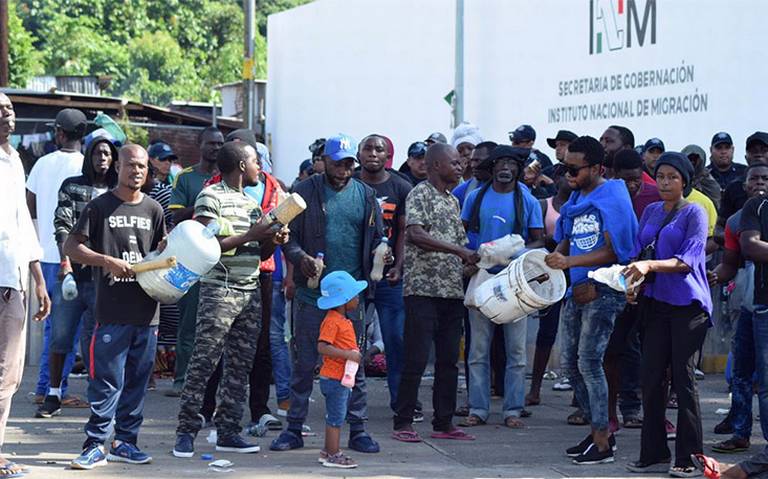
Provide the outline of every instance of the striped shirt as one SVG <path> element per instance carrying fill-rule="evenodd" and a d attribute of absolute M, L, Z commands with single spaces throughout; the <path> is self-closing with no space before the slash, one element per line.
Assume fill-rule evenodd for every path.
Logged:
<path fill-rule="evenodd" d="M 198 196 L 196 201 L 194 214 L 196 218 L 208 218 L 218 221 L 221 227 L 219 235 L 223 237 L 243 234 L 247 232 L 252 225 L 260 221 L 262 217 L 262 211 L 257 202 L 244 193 L 229 187 L 223 181 L 204 188 Z M 259 242 L 253 241 L 240 246 L 233 250 L 222 252 L 221 260 L 201 281 L 206 283 L 247 290 L 256 289 L 259 285 L 260 247 Z"/>

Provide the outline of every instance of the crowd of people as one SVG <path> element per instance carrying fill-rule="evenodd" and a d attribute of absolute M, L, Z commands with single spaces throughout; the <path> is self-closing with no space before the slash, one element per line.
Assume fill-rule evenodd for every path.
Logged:
<path fill-rule="evenodd" d="M 734 436 L 712 447 L 721 453 L 747 450 L 751 433 L 753 382 L 758 386 L 763 432 L 768 434 L 768 379 L 762 321 L 768 310 L 768 209 L 763 208 L 768 187 L 768 133 L 757 132 L 746 139 L 746 165 L 733 162 L 734 144 L 728 132 L 715 133 L 708 151 L 692 143 L 679 152 L 667 150 L 659 137 L 638 145 L 628 127 L 610 125 L 598 138 L 563 130 L 547 140 L 555 161 L 536 148 L 536 131 L 528 124 L 511 130 L 508 143 L 487 140 L 476 125 L 461 123 L 449 139 L 438 131 L 408 146 L 406 161 L 395 170 L 392 140 L 376 133 L 357 141 L 345 133 L 315 141 L 290 187 L 274 176 L 268 148 L 248 129 L 224 133 L 212 126 L 199 131 L 199 161 L 177 172 L 170 166 L 179 160 L 168 143 L 122 144 L 104 130 L 89 133 L 86 116 L 75 108 L 60 111 L 54 127 L 57 150 L 37 160 L 28 175 L 9 140 L 16 122 L 12 103 L 0 94 L 0 242 L 0 292 L 0 446 L 21 375 L 25 350 L 25 287 L 32 283 L 39 308 L 33 319 L 45 320 L 44 347 L 36 393 L 38 419 L 55 417 L 66 407 L 90 407 L 82 451 L 70 464 L 74 469 L 91 469 L 111 461 L 145 465 L 153 459 L 137 446 L 147 388 L 152 388 L 159 336 L 175 346 L 174 381 L 166 396 L 180 398 L 173 456 L 192 458 L 200 430 L 215 426 L 217 452 L 254 453 L 261 448 L 251 437 L 281 431 L 268 447 L 275 452 L 301 448 L 315 379 L 325 399 L 326 440 L 318 462 L 327 467 L 356 468 L 355 460 L 340 450 L 342 425 L 349 423 L 348 449 L 362 453 L 378 453 L 381 445 L 368 433 L 366 370 L 385 370 L 393 419 L 391 439 L 404 442 L 421 442 L 416 425 L 425 419 L 418 391 L 433 350 L 432 439 L 471 441 L 491 417 L 491 394 L 500 395 L 503 426 L 519 430 L 542 400 L 541 386 L 558 334 L 562 355 L 560 363 L 577 408 L 566 421 L 591 428 L 584 440 L 563 452 L 577 465 L 613 463 L 619 428 L 642 428 L 639 458 L 626 466 L 632 472 L 667 472 L 674 477 L 747 477 L 768 471 L 766 451 L 729 469 L 704 454 L 702 423 L 695 377 L 696 357 L 713 322 L 713 295 L 733 279 L 745 291 L 733 344 L 732 402 L 730 413 L 716 431 Z M 478 309 L 464 306 L 467 283 L 480 272 L 480 245 L 518 234 L 527 250 L 544 248 L 548 268 L 566 271 L 568 290 L 563 300 L 533 315 L 539 319 L 530 387 L 526 389 L 526 319 L 497 326 Z M 186 219 L 217 226 L 222 259 L 174 305 L 159 305 L 138 284 L 131 266 L 164 247 L 167 232 Z M 306 200 L 306 210 L 286 226 L 261 221 L 291 191 Z M 67 378 L 79 353 L 88 372 L 87 401 L 67 394 Z M 591 271 L 622 264 L 623 293 L 590 278 Z M 469 402 L 456 404 L 462 339 Z M 20 477 L 26 469 L 0 455 L 0 477 Z M 676 426 L 665 418 L 670 402 L 678 406 Z M 385 266 L 381 276 L 371 277 L 382 250 Z M 251 417 L 242 434 L 246 399 Z M 268 407 L 274 383 L 276 409 Z M 504 268 L 502 264 L 483 272 L 492 275 Z M 675 439 L 674 458 L 667 443 Z"/>

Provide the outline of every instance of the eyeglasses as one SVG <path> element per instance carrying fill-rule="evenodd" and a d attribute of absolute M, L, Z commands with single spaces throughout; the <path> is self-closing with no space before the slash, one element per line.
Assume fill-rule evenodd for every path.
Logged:
<path fill-rule="evenodd" d="M 577 167 L 568 165 L 567 164 L 563 164 L 563 170 L 564 168 L 566 174 L 572 177 L 574 177 L 578 176 L 579 172 L 583 169 L 591 167 L 593 165 L 585 165 Z"/>

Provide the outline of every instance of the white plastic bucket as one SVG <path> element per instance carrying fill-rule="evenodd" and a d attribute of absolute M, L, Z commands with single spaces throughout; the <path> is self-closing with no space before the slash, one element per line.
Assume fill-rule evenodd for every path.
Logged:
<path fill-rule="evenodd" d="M 137 281 L 148 295 L 162 304 L 169 304 L 176 303 L 201 277 L 209 272 L 219 261 L 221 254 L 220 246 L 215 236 L 218 231 L 218 224 L 214 222 L 207 228 L 195 220 L 186 220 L 177 225 L 171 232 L 167 239 L 167 246 L 161 254 L 152 253 L 145 257 L 144 261 L 169 258 L 167 257 L 176 256 L 176 266 L 137 274 Z"/>
<path fill-rule="evenodd" d="M 521 320 L 533 312 L 543 309 L 555 303 L 564 297 L 566 290 L 566 283 L 565 276 L 562 270 L 556 270 L 548 267 L 544 260 L 547 253 L 541 250 L 531 250 L 520 256 L 492 278 L 479 285 L 475 292 L 475 303 L 480 311 L 493 322 L 500 324 Z"/>

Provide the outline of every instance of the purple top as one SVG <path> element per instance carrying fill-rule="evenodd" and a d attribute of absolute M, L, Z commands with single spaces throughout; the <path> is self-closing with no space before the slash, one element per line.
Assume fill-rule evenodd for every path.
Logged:
<path fill-rule="evenodd" d="M 708 220 L 704 209 L 698 205 L 690 203 L 678 211 L 676 215 L 662 230 L 656 245 L 656 259 L 660 260 L 677 258 L 690 267 L 690 273 L 656 273 L 654 283 L 647 285 L 645 289 L 645 296 L 673 305 L 686 306 L 694 302 L 698 302 L 711 319 L 712 311 L 712 301 L 706 274 L 706 254 L 705 250 L 708 231 Z M 640 221 L 639 234 L 636 240 L 633 257 L 637 257 L 644 246 L 653 242 L 660 227 L 669 212 L 663 210 L 663 202 L 656 202 L 646 208 Z"/>

